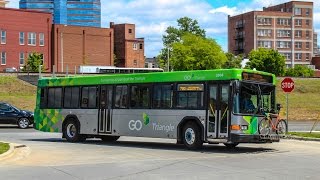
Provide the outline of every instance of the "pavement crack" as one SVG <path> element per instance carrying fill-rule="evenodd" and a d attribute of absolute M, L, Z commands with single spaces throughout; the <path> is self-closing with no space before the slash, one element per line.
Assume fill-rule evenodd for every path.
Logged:
<path fill-rule="evenodd" d="M 182 162 L 186 160 L 184 159 L 185 160 L 181 160 L 176 162 L 171 163 L 155 168 L 154 168 L 147 170 L 142 171 L 134 173 L 132 173 L 124 175 L 114 177 L 110 178 L 105 179 L 107 180 L 121 178 L 127 177 L 129 176 L 136 175 L 144 173 L 150 172 L 161 169 L 164 167 L 168 167 Z"/>
<path fill-rule="evenodd" d="M 48 167 L 54 169 L 65 174 L 70 176 L 76 179 L 78 179 L 82 180 L 82 179 L 69 173 L 54 167 Z"/>

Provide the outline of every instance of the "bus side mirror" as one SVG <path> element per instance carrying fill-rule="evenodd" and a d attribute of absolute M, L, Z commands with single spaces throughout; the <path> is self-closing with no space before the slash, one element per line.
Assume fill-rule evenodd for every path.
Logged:
<path fill-rule="evenodd" d="M 283 106 L 279 103 L 277 103 L 277 111 L 281 111 L 280 110 L 282 107 Z"/>

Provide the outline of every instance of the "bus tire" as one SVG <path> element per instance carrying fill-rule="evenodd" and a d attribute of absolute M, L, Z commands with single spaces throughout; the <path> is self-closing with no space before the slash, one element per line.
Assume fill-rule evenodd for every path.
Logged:
<path fill-rule="evenodd" d="M 120 137 L 121 136 L 102 136 L 100 137 L 103 142 L 113 142 L 117 141 Z"/>
<path fill-rule="evenodd" d="M 187 148 L 191 150 L 195 150 L 201 148 L 203 144 L 203 142 L 201 139 L 201 132 L 200 128 L 195 122 L 191 121 L 189 121 L 184 125 L 182 133 L 182 139 L 184 144 Z"/>
<path fill-rule="evenodd" d="M 68 142 L 73 142 L 71 143 L 78 142 L 82 142 L 86 140 L 86 136 L 80 134 L 80 126 L 78 122 L 72 118 L 70 120 L 69 118 L 65 124 L 64 122 L 63 131 L 63 137 L 65 137 Z"/>

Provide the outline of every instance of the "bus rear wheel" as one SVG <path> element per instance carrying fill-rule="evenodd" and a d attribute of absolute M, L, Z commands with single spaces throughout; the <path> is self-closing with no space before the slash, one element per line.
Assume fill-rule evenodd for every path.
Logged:
<path fill-rule="evenodd" d="M 121 136 L 102 136 L 100 137 L 103 142 L 113 142 L 117 141 L 120 137 Z"/>
<path fill-rule="evenodd" d="M 201 139 L 201 131 L 199 126 L 194 122 L 191 121 L 187 123 L 183 128 L 182 136 L 184 145 L 189 149 L 191 150 L 195 150 L 201 148 L 203 144 L 203 142 Z"/>
<path fill-rule="evenodd" d="M 80 134 L 80 127 L 76 121 L 72 119 L 68 120 L 67 121 L 63 127 L 63 135 L 69 143 L 70 142 L 82 142 L 86 140 L 86 136 Z"/>

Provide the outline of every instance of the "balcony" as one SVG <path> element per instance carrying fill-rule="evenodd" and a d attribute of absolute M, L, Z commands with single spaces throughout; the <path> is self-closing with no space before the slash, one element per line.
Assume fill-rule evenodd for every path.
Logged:
<path fill-rule="evenodd" d="M 240 29 L 244 28 L 244 23 L 238 23 L 240 24 L 236 24 L 236 29 Z"/>
<path fill-rule="evenodd" d="M 243 40 L 244 39 L 244 35 L 242 34 L 238 34 L 234 36 L 234 39 L 237 40 Z"/>

